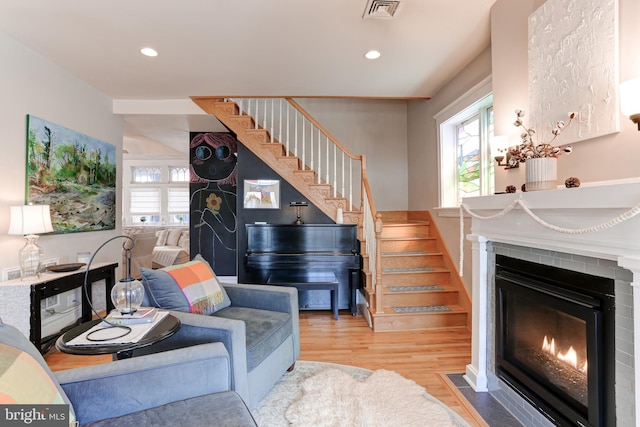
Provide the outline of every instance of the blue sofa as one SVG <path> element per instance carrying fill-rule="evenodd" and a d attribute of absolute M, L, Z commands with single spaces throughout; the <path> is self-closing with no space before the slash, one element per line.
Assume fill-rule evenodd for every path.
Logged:
<path fill-rule="evenodd" d="M 287 370 L 293 369 L 295 362 L 300 354 L 300 337 L 297 289 L 293 288 L 274 286 L 221 283 L 231 301 L 231 305 L 211 315 L 204 315 L 170 310 L 171 314 L 179 318 L 182 324 L 180 330 L 173 336 L 157 344 L 134 352 L 134 356 L 206 343 L 219 342 L 223 343 L 231 358 L 232 389 L 239 394 L 251 409 L 255 408 Z M 153 305 L 147 295 L 143 305 Z"/>
<path fill-rule="evenodd" d="M 0 392 L 14 398 L 16 403 L 37 404 L 36 400 L 55 394 L 55 400 L 49 403 L 69 404 L 71 412 L 81 426 L 116 426 L 120 427 L 137 426 L 209 426 L 214 425 L 243 427 L 257 425 L 247 407 L 238 394 L 231 390 L 231 364 L 228 353 L 221 343 L 205 344 L 162 353 L 52 373 L 37 349 L 16 328 L 0 323 Z"/>

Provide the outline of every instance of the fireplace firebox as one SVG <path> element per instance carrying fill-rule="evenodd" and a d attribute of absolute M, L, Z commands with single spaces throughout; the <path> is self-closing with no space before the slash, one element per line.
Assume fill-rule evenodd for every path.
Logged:
<path fill-rule="evenodd" d="M 555 424 L 563 426 L 615 426 L 615 353 L 614 280 L 512 258 L 496 254 L 495 286 L 496 290 L 496 373 L 506 384 L 514 389 Z"/>

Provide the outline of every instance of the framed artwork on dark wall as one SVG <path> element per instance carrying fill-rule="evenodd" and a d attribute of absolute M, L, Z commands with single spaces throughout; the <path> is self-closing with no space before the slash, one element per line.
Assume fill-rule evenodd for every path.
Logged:
<path fill-rule="evenodd" d="M 108 230 L 115 229 L 116 175 L 116 146 L 34 116 L 27 115 L 27 128 L 26 203 L 50 205 L 52 223 L 55 233 L 66 233 Z"/>
<path fill-rule="evenodd" d="M 246 209 L 280 209 L 280 180 L 266 179 L 244 179 L 243 207 Z"/>

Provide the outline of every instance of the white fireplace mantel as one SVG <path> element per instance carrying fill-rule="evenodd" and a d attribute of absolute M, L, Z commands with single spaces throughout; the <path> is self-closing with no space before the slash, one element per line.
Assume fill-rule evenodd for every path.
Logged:
<path fill-rule="evenodd" d="M 477 392 L 488 391 L 487 364 L 488 341 L 490 329 L 488 313 L 489 305 L 487 300 L 492 279 L 489 275 L 488 243 L 494 242 L 587 256 L 615 261 L 620 267 L 630 270 L 633 274 L 632 284 L 635 307 L 640 307 L 640 182 L 627 183 L 617 183 L 587 187 L 520 193 L 515 193 L 463 199 L 463 205 L 473 213 L 482 217 L 492 217 L 503 211 L 517 199 L 537 217 L 551 225 L 567 229 L 584 229 L 606 224 L 607 226 L 592 232 L 565 233 L 552 230 L 538 223 L 520 205 L 496 219 L 484 219 L 472 218 L 471 234 L 466 237 L 472 242 L 473 323 L 472 346 L 472 362 L 467 367 L 465 378 Z M 634 309 L 634 365 L 640 368 L 640 309 Z M 635 390 L 640 390 L 640 369 L 635 369 Z M 613 219 L 625 213 L 631 218 L 612 223 Z M 640 408 L 640 391 L 635 396 L 635 408 Z M 636 425 L 640 427 L 640 417 L 636 417 Z"/>
<path fill-rule="evenodd" d="M 549 223 L 562 228 L 573 229 L 591 227 L 606 223 L 640 204 L 640 183 L 627 183 L 590 187 L 507 194 L 463 199 L 463 204 L 473 212 L 484 217 L 495 215 L 513 202 L 517 198 L 537 216 Z M 499 218 L 487 220 L 472 220 L 472 234 L 484 236 L 493 241 L 552 250 L 556 250 L 614 260 L 620 257 L 640 257 L 640 208 L 637 216 L 601 231 L 581 234 L 567 234 L 553 231 L 535 222 L 520 206 Z"/>

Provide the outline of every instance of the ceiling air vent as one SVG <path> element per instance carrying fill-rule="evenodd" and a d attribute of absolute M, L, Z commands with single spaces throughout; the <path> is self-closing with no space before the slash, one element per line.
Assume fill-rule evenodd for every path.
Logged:
<path fill-rule="evenodd" d="M 385 19 L 392 19 L 399 5 L 400 1 L 384 0 L 368 0 L 366 8 L 362 18 L 366 19 L 368 18 Z"/>

